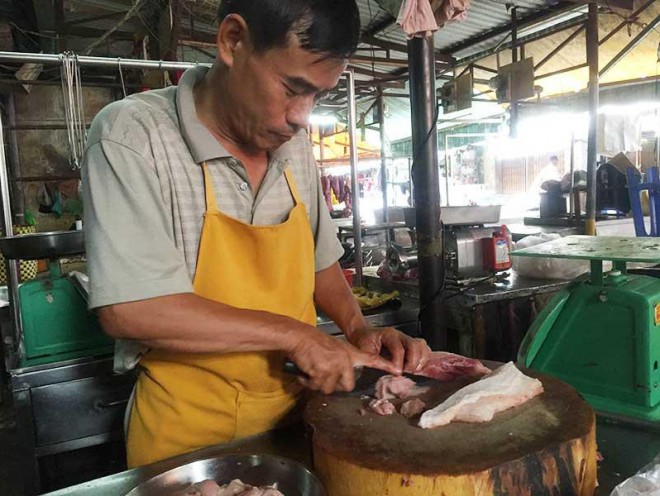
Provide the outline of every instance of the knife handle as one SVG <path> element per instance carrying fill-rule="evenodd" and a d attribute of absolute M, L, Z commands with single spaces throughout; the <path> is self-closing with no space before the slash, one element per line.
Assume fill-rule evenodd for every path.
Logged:
<path fill-rule="evenodd" d="M 283 372 L 289 374 L 304 378 L 309 378 L 309 375 L 300 369 L 294 362 L 287 360 L 284 364 L 283 368 Z"/>

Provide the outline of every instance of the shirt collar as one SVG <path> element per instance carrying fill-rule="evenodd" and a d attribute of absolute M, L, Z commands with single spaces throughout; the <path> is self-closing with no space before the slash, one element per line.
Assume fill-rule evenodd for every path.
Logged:
<path fill-rule="evenodd" d="M 200 164 L 206 161 L 223 158 L 233 158 L 231 154 L 227 151 L 201 122 L 197 116 L 193 93 L 193 89 L 207 74 L 209 68 L 202 66 L 187 69 L 180 79 L 176 94 L 177 112 L 180 123 L 181 133 L 196 163 Z M 268 155 L 269 167 L 274 164 L 279 172 L 283 171 L 291 158 L 287 152 L 288 148 L 285 144 L 278 149 Z M 229 161 L 228 164 L 238 167 L 238 162 Z M 301 138 L 297 135 L 293 140 Z"/>
<path fill-rule="evenodd" d="M 177 111 L 182 135 L 196 163 L 200 163 L 214 159 L 230 157 L 232 156 L 218 141 L 202 123 L 197 116 L 193 93 L 193 89 L 206 75 L 208 67 L 198 66 L 185 71 L 179 82 L 176 95 Z"/>

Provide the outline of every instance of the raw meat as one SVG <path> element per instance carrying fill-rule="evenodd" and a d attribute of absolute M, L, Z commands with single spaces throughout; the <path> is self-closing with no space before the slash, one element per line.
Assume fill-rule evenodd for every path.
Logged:
<path fill-rule="evenodd" d="M 212 480 L 206 480 L 201 482 L 194 484 L 187 489 L 181 496 L 218 496 L 220 490 L 220 486 L 216 482 Z"/>
<path fill-rule="evenodd" d="M 413 399 L 406 401 L 401 405 L 400 410 L 401 415 L 409 419 L 418 415 L 422 413 L 426 407 L 426 405 L 423 401 L 418 398 L 413 398 Z"/>
<path fill-rule="evenodd" d="M 431 357 L 420 371 L 416 371 L 415 375 L 423 376 L 442 381 L 450 381 L 457 377 L 470 376 L 481 376 L 490 373 L 490 369 L 486 367 L 478 360 L 446 352 L 432 352 Z"/>
<path fill-rule="evenodd" d="M 408 378 L 400 376 L 385 375 L 379 378 L 375 386 L 375 397 L 380 400 L 383 399 L 388 400 L 398 398 L 408 398 L 422 394 L 428 391 L 428 388 L 423 388 L 417 387 L 415 382 Z"/>
<path fill-rule="evenodd" d="M 395 407 L 389 400 L 385 399 L 375 399 L 371 400 L 368 406 L 372 412 L 382 416 L 392 415 L 396 411 Z"/>
<path fill-rule="evenodd" d="M 228 484 L 221 486 L 212 480 L 207 480 L 194 484 L 179 496 L 284 496 L 275 486 L 264 486 L 258 487 L 243 483 L 240 479 L 235 479 Z"/>
<path fill-rule="evenodd" d="M 541 381 L 526 376 L 516 368 L 513 362 L 509 362 L 482 379 L 459 390 L 438 406 L 424 413 L 421 418 L 418 425 L 423 428 L 431 428 L 445 425 L 454 420 L 477 423 L 491 420 L 495 414 L 520 405 L 544 391 Z"/>

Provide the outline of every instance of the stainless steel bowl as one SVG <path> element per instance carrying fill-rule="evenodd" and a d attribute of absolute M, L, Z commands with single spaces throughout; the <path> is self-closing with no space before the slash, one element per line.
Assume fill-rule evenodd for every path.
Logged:
<path fill-rule="evenodd" d="M 20 235 L 0 238 L 0 250 L 6 258 L 11 259 L 32 260 L 37 259 L 56 258 L 84 253 L 85 251 L 83 231 L 60 231 L 52 232 Z"/>
<path fill-rule="evenodd" d="M 191 484 L 209 479 L 214 480 L 220 484 L 225 484 L 234 479 L 239 479 L 248 484 L 257 486 L 277 484 L 280 491 L 286 496 L 326 496 L 325 490 L 318 479 L 302 465 L 289 459 L 268 455 L 224 455 L 219 457 L 193 462 L 173 469 L 156 476 L 141 484 L 129 492 L 127 496 L 171 496 L 186 488 Z"/>

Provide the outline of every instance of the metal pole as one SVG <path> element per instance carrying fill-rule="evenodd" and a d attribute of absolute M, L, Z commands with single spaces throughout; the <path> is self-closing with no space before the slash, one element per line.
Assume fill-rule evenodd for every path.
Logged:
<path fill-rule="evenodd" d="M 211 67 L 211 64 L 201 63 L 179 62 L 156 60 L 127 59 L 90 56 L 77 56 L 77 61 L 81 66 L 96 67 L 109 67 L 116 68 L 120 62 L 122 68 L 147 69 L 174 70 L 183 70 L 194 67 L 199 66 Z M 62 63 L 62 59 L 61 55 L 55 54 L 41 54 L 0 51 L 0 62 L 33 63 L 48 65 L 58 65 Z"/>
<path fill-rule="evenodd" d="M 358 159 L 358 154 L 356 136 L 356 121 L 357 123 L 356 110 L 354 76 L 352 69 L 343 73 L 347 76 L 348 116 L 348 124 L 351 172 L 352 206 L 353 224 L 354 253 L 356 274 L 354 279 L 357 286 L 362 286 L 363 267 L 361 239 L 361 221 L 359 207 Z"/>
<path fill-rule="evenodd" d="M 597 170 L 597 134 L 598 124 L 599 78 L 598 70 L 599 66 L 598 21 L 598 4 L 589 2 L 586 39 L 587 43 L 587 60 L 589 67 L 589 93 L 588 97 L 589 105 L 589 125 L 587 155 L 587 188 L 585 234 L 590 235 L 596 235 L 596 192 Z"/>
<path fill-rule="evenodd" d="M 571 134 L 570 155 L 570 166 L 569 170 L 570 176 L 570 190 L 569 197 L 570 213 L 569 218 L 573 219 L 575 212 L 575 201 L 573 192 L 575 185 L 575 139 L 573 131 Z M 576 219 L 579 218 L 579 211 L 575 216 Z"/>
<path fill-rule="evenodd" d="M 513 70 L 508 76 L 508 80 L 510 92 L 510 137 L 515 138 L 517 135 L 518 109 L 517 102 L 516 79 Z M 518 38 L 517 33 L 518 29 L 517 22 L 517 7 L 511 7 L 511 38 L 512 60 L 512 64 L 518 62 L 518 51 L 517 42 Z"/>
<path fill-rule="evenodd" d="M 511 39 L 512 59 L 513 64 L 518 61 L 517 33 L 517 7 L 513 6 L 511 9 Z"/>
<path fill-rule="evenodd" d="M 437 102 L 435 82 L 433 37 L 427 38 L 414 38 L 408 41 L 408 50 L 412 120 L 412 141 L 414 153 L 413 176 L 416 212 L 416 229 L 418 252 L 421 333 L 433 350 L 438 350 L 447 348 L 447 337 L 443 316 L 444 258 L 443 231 L 440 219 L 440 192 L 437 147 L 437 131 L 436 124 Z"/>
<path fill-rule="evenodd" d="M 444 144 L 445 146 L 445 190 L 446 196 L 445 203 L 446 207 L 450 205 L 449 192 L 450 166 L 450 162 L 449 141 L 449 135 L 445 134 Z"/>
<path fill-rule="evenodd" d="M 382 88 L 379 88 L 378 103 L 380 142 L 381 164 L 381 183 L 383 207 L 383 221 L 385 224 L 389 223 L 388 196 L 387 191 L 387 162 L 386 158 L 387 154 L 384 109 L 384 98 L 382 92 Z M 389 247 L 391 241 L 390 236 L 390 229 L 385 229 L 386 239 L 386 243 Z"/>
<path fill-rule="evenodd" d="M 6 259 L 6 266 L 8 277 L 8 285 L 10 300 L 10 304 L 14 326 L 14 331 L 12 347 L 13 352 L 17 351 L 21 345 L 22 329 L 22 323 L 20 311 L 20 303 L 18 290 L 19 282 L 19 264 L 18 260 L 10 259 Z M 2 115 L 0 112 L 0 195 L 2 199 L 2 203 L 5 237 L 13 236 L 13 223 L 7 163 L 5 153 L 3 129 L 2 128 Z M 8 363 L 10 356 L 6 357 L 8 367 L 13 369 L 13 364 Z"/>

